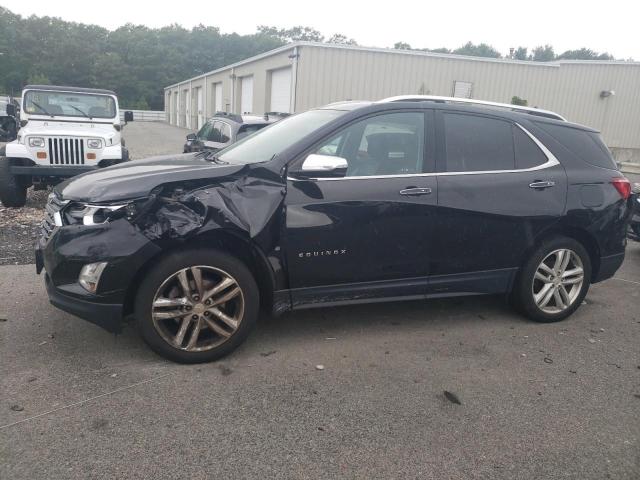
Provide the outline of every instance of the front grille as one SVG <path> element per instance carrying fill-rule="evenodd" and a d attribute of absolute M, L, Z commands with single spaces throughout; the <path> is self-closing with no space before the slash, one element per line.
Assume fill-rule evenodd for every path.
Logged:
<path fill-rule="evenodd" d="M 60 137 L 55 137 L 53 138 L 48 138 L 49 159 L 51 165 L 75 165 L 84 164 L 84 139 L 80 138 Z"/>
<path fill-rule="evenodd" d="M 59 199 L 55 193 L 51 193 L 45 206 L 45 215 L 41 225 L 40 235 L 44 239 L 45 243 L 49 238 L 56 227 L 61 225 L 61 220 L 60 211 L 68 202 Z M 58 221 L 55 221 L 57 217 Z"/>

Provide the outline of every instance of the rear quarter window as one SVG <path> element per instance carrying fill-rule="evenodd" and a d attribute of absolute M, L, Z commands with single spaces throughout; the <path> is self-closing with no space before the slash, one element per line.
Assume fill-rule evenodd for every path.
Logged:
<path fill-rule="evenodd" d="M 572 153 L 584 161 L 592 165 L 605 168 L 617 170 L 617 166 L 605 144 L 603 142 L 599 134 L 567 126 L 555 125 L 535 122 L 537 125 L 549 134 Z"/>

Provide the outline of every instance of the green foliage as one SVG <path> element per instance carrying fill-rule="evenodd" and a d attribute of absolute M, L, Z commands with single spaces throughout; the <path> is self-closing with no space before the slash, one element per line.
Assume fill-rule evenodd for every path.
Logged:
<path fill-rule="evenodd" d="M 533 49 L 532 55 L 530 56 L 530 60 L 543 62 L 547 61 L 551 61 L 555 60 L 556 56 L 553 47 L 549 45 L 539 46 Z"/>
<path fill-rule="evenodd" d="M 27 83 L 39 83 L 104 88 L 116 91 L 123 107 L 163 109 L 163 88 L 186 78 L 200 74 L 275 48 L 284 43 L 279 38 L 261 33 L 251 35 L 221 34 L 218 28 L 199 25 L 189 30 L 177 25 L 154 29 L 144 26 L 127 24 L 113 31 L 98 26 L 67 22 L 57 18 L 31 16 L 26 18 L 0 7 L 0 71 L 0 92 L 17 95 Z"/>
<path fill-rule="evenodd" d="M 412 50 L 411 45 L 405 42 L 396 42 L 393 47 L 394 49 L 405 50 Z"/>
<path fill-rule="evenodd" d="M 511 102 L 512 105 L 525 106 L 529 105 L 528 104 L 528 101 L 525 99 L 523 99 L 518 96 L 513 96 Z"/>
<path fill-rule="evenodd" d="M 327 43 L 333 44 L 352 45 L 356 46 L 358 45 L 356 41 L 354 39 L 346 37 L 345 35 L 337 33 L 337 34 L 332 35 L 327 41 Z"/>
<path fill-rule="evenodd" d="M 324 42 L 324 36 L 318 31 L 310 27 L 302 26 L 295 26 L 287 29 L 270 26 L 261 25 L 256 28 L 258 28 L 258 32 L 264 35 L 275 38 L 283 42 L 298 41 L 303 41 Z"/>
<path fill-rule="evenodd" d="M 601 54 L 590 49 L 584 48 L 574 50 L 568 50 L 561 54 L 556 58 L 561 59 L 566 59 L 589 60 L 613 60 L 613 56 L 607 53 L 603 53 Z"/>
<path fill-rule="evenodd" d="M 501 56 L 500 52 L 491 46 L 487 44 L 483 43 L 476 45 L 471 42 L 467 42 L 465 45 L 459 48 L 455 49 L 452 53 L 460 55 L 464 55 L 481 57 L 500 58 Z"/>
<path fill-rule="evenodd" d="M 47 76 L 40 73 L 36 73 L 29 75 L 29 76 L 27 80 L 27 84 L 34 85 L 50 85 L 51 83 L 48 77 Z"/>
<path fill-rule="evenodd" d="M 519 47 L 514 51 L 513 56 L 513 58 L 519 60 L 527 60 L 528 58 L 528 49 L 525 47 Z"/>

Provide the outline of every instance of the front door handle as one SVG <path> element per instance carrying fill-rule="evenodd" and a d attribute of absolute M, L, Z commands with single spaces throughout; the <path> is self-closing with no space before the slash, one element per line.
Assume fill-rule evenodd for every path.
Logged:
<path fill-rule="evenodd" d="M 399 191 L 400 195 L 413 196 L 428 195 L 432 193 L 432 189 L 427 187 L 411 187 Z"/>
<path fill-rule="evenodd" d="M 555 186 L 555 182 L 551 181 L 536 181 L 530 184 L 529 183 L 529 187 L 535 189 L 543 189 Z"/>

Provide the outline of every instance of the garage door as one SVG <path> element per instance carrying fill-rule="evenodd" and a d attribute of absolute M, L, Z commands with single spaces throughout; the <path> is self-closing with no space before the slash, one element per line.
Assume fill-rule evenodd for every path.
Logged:
<path fill-rule="evenodd" d="M 250 113 L 252 112 L 253 104 L 253 76 L 241 77 L 241 114 Z"/>
<path fill-rule="evenodd" d="M 291 89 L 291 67 L 275 70 L 271 72 L 271 88 L 270 111 L 286 113 L 290 113 Z"/>

